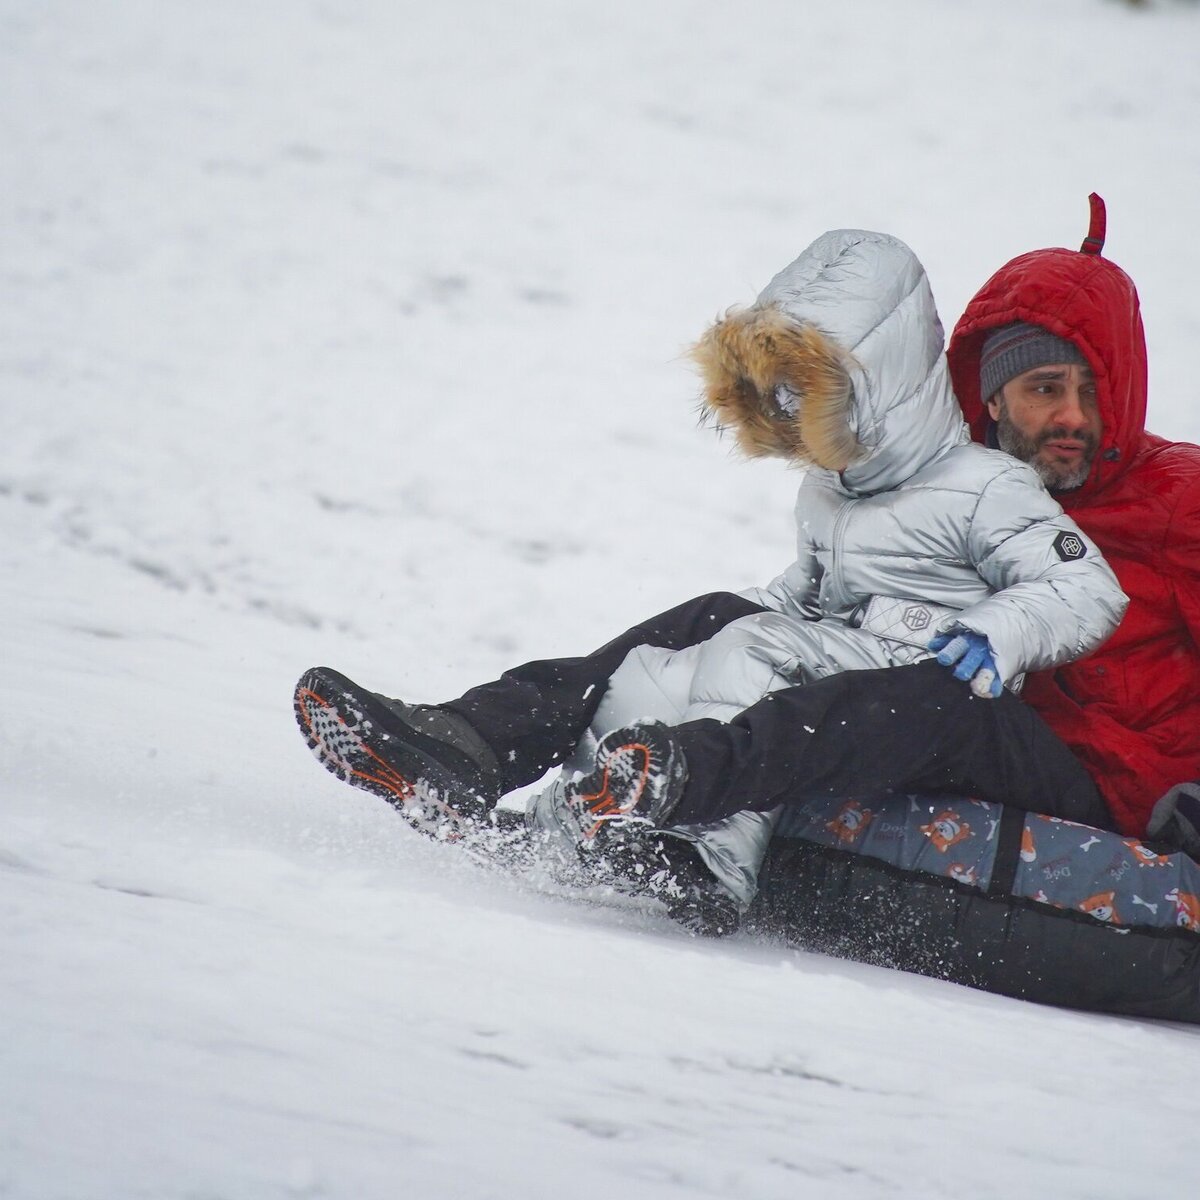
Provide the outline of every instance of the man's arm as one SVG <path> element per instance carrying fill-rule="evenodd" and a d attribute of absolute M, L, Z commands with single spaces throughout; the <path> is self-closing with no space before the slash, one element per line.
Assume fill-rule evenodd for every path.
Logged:
<path fill-rule="evenodd" d="M 1185 490 L 1169 520 L 1162 556 L 1163 573 L 1169 582 L 1185 629 L 1194 646 L 1200 648 L 1200 470 L 1190 487 Z"/>

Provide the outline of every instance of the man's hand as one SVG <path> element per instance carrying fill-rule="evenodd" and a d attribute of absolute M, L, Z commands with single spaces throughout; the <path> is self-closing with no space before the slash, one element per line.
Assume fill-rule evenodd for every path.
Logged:
<path fill-rule="evenodd" d="M 1162 841 L 1181 849 L 1194 859 L 1200 862 L 1200 782 L 1186 782 L 1173 787 L 1156 802 L 1147 825 L 1146 835 L 1153 840 Z"/>
<path fill-rule="evenodd" d="M 981 634 L 969 631 L 954 633 L 946 633 L 935 636 L 928 644 L 928 649 L 937 651 L 937 661 L 942 666 L 954 666 L 954 677 L 968 682 L 972 693 L 979 698 L 997 698 L 1002 690 L 1002 685 L 987 638 Z"/>

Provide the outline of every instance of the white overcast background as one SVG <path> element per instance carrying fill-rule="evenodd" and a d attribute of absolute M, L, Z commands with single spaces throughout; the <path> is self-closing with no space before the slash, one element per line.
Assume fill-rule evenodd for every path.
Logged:
<path fill-rule="evenodd" d="M 1109 202 L 1109 252 L 1139 283 L 1151 350 L 1151 426 L 1161 434 L 1198 440 L 1200 9 L 1164 0 L 1137 11 L 1114 0 L 758 0 L 739 7 L 710 0 L 442 0 L 0 0 L 0 1196 L 31 1200 L 176 1200 L 776 1197 L 1132 1200 L 1178 1194 L 1194 1184 L 1200 1029 L 1052 1010 L 748 939 L 698 942 L 650 912 L 487 871 L 413 833 L 381 802 L 343 786 L 315 765 L 292 724 L 290 689 L 304 667 L 326 661 L 381 692 L 442 700 L 522 659 L 588 650 L 632 622 L 702 591 L 766 582 L 791 559 L 794 472 L 740 461 L 696 422 L 687 344 L 826 229 L 852 225 L 898 234 L 926 263 L 947 328 L 989 273 L 1019 251 L 1081 241 L 1092 189 Z"/>

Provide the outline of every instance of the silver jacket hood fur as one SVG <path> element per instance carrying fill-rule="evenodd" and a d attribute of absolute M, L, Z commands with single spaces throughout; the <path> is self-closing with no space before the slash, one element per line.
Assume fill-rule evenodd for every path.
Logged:
<path fill-rule="evenodd" d="M 719 425 L 736 433 L 740 447 L 750 456 L 772 455 L 841 473 L 839 482 L 849 494 L 867 494 L 892 488 L 953 446 L 970 440 L 963 416 L 951 389 L 943 349 L 944 337 L 925 270 L 907 246 L 886 234 L 840 229 L 822 235 L 803 254 L 773 278 L 750 308 L 731 311 L 709 329 L 693 351 L 705 382 L 704 407 Z"/>

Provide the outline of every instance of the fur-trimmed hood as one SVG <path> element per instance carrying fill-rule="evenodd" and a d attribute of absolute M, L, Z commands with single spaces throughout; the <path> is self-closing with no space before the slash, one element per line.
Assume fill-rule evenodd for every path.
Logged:
<path fill-rule="evenodd" d="M 731 310 L 705 333 L 692 352 L 704 381 L 703 408 L 722 427 L 733 431 L 743 452 L 753 457 L 775 456 L 838 473 L 842 488 L 856 495 L 894 488 L 923 466 L 970 438 L 951 388 L 943 348 L 943 331 L 924 269 L 908 247 L 888 234 L 836 229 L 821 236 L 766 286 L 750 308 Z"/>

